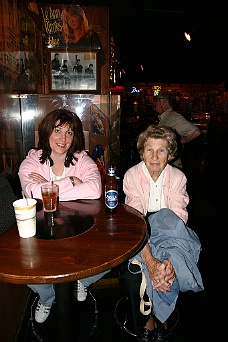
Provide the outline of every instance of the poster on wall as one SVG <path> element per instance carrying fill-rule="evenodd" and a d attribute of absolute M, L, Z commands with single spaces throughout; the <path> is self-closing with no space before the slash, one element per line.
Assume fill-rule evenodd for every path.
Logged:
<path fill-rule="evenodd" d="M 20 47 L 17 58 L 18 58 L 18 73 L 17 84 L 15 84 L 15 88 L 20 90 L 22 92 L 26 92 L 31 93 L 37 91 L 37 84 L 42 85 L 42 41 L 41 32 L 38 27 L 34 20 L 34 16 L 31 16 L 31 12 L 30 12 L 25 4 L 21 3 L 19 13 L 20 13 L 19 17 Z"/>
<path fill-rule="evenodd" d="M 92 49 L 98 49 L 100 52 L 100 66 L 102 66 L 106 63 L 107 59 L 105 52 L 104 45 L 101 38 L 101 32 L 98 33 L 93 27 L 97 27 L 99 31 L 102 31 L 100 25 L 96 25 L 96 23 L 100 23 L 101 19 L 100 9 L 96 7 L 83 7 L 77 4 L 43 4 L 40 8 L 42 19 L 42 28 L 44 40 L 44 46 L 47 48 L 62 48 L 66 50 L 71 49 L 88 49 L 88 51 Z"/>
<path fill-rule="evenodd" d="M 3 65 L 4 55 L 3 50 L 4 52 L 3 43 L 4 45 L 3 34 L 4 34 L 3 31 L 3 11 L 2 7 L 3 5 L 1 1 L 0 3 L 0 24 L 1 22 L 0 27 L 0 65 Z"/>
<path fill-rule="evenodd" d="M 17 0 L 10 1 L 0 1 L 0 13 L 1 11 L 0 20 L 1 30 L 0 37 L 1 35 L 0 42 L 1 51 L 3 51 L 0 56 L 0 62 L 11 71 L 17 72 L 18 68 L 18 53 L 19 49 L 18 28 L 18 17 L 17 4 Z"/>

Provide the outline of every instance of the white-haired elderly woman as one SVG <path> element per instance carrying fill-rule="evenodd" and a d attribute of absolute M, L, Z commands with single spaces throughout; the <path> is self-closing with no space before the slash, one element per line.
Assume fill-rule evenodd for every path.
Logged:
<path fill-rule="evenodd" d="M 139 342 L 149 342 L 153 341 L 166 342 L 170 341 L 170 332 L 167 325 L 167 319 L 174 310 L 179 291 L 185 291 L 192 290 L 196 292 L 203 289 L 202 279 L 198 270 L 197 263 L 201 247 L 198 237 L 187 225 L 188 213 L 186 208 L 189 202 L 189 197 L 186 190 L 187 180 L 183 172 L 168 164 L 176 155 L 177 147 L 176 136 L 173 130 L 165 126 L 152 125 L 139 135 L 137 142 L 137 148 L 141 159 L 140 163 L 130 168 L 124 175 L 123 188 L 125 195 L 125 203 L 133 207 L 143 214 L 147 222 L 149 239 L 141 251 L 133 258 L 121 266 L 120 282 L 131 304 L 135 332 Z"/>

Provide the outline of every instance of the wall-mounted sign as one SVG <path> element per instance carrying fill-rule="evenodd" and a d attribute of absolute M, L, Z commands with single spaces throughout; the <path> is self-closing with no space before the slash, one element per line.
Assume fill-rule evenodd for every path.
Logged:
<path fill-rule="evenodd" d="M 153 85 L 155 86 L 152 86 L 152 88 L 148 90 L 148 94 L 151 95 L 157 96 L 161 90 L 161 86 L 157 85 Z"/>
<path fill-rule="evenodd" d="M 131 93 L 140 93 L 140 89 L 139 91 L 136 87 L 132 87 Z"/>

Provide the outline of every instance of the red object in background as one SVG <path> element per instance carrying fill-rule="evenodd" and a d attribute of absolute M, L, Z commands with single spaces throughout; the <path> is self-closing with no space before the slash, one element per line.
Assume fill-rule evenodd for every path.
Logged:
<path fill-rule="evenodd" d="M 119 93 L 124 93 L 125 90 L 123 86 L 117 86 L 115 87 L 111 87 L 109 88 L 111 92 L 112 93 L 121 94 Z"/>

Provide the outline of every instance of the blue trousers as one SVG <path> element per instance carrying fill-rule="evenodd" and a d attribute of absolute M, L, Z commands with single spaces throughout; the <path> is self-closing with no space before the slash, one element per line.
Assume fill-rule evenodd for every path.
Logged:
<path fill-rule="evenodd" d="M 52 306 L 53 303 L 55 299 L 55 292 L 54 285 L 52 284 L 29 284 L 28 287 L 32 289 L 35 293 L 39 294 L 41 304 L 45 306 Z M 111 270 L 107 270 L 107 271 L 101 273 L 93 276 L 81 279 L 80 280 L 85 287 L 87 287 L 93 283 L 97 281 L 110 271 Z"/>
<path fill-rule="evenodd" d="M 55 299 L 55 294 L 54 285 L 52 284 L 29 284 L 28 287 L 32 289 L 35 293 L 39 294 L 41 304 L 45 306 L 52 306 L 53 303 Z"/>

